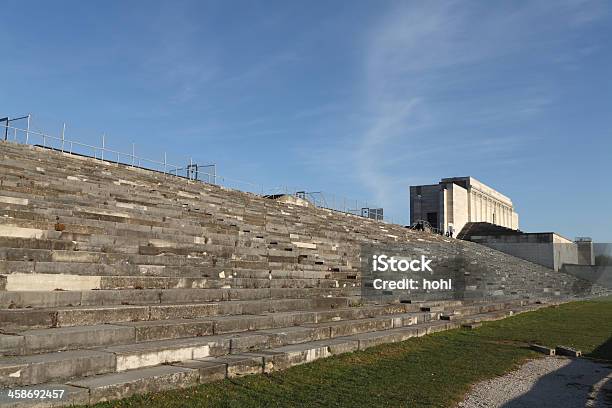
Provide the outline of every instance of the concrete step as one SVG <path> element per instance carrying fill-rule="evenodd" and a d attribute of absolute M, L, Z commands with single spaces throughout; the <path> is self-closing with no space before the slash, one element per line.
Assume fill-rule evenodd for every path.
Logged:
<path fill-rule="evenodd" d="M 116 356 L 111 353 L 92 350 L 75 350 L 70 351 L 24 356 L 0 358 L 0 387 L 10 387 L 30 385 L 68 380 L 75 377 L 84 377 L 97 374 L 116 372 Z"/>
<path fill-rule="evenodd" d="M 338 339 L 320 340 L 307 343 L 288 345 L 270 350 L 277 353 L 283 353 L 286 357 L 280 359 L 287 361 L 283 364 L 277 362 L 273 362 L 271 371 L 278 369 L 283 369 L 292 366 L 307 363 L 321 358 L 325 358 L 334 355 L 354 351 L 358 349 L 358 340 L 339 338 Z M 276 357 L 276 361 L 280 358 Z"/>
<path fill-rule="evenodd" d="M 249 325 L 232 316 L 212 322 L 198 319 L 187 321 L 168 321 L 155 325 L 108 325 L 40 330 L 21 333 L 24 341 L 17 346 L 26 353 L 44 352 L 43 354 L 18 357 L 5 357 L 0 360 L 0 371 L 10 379 L 0 385 L 26 385 L 69 378 L 79 368 L 70 362 L 69 368 L 59 372 L 62 378 L 52 378 L 59 364 L 65 361 L 62 356 L 74 356 L 74 351 L 66 351 L 62 354 L 55 351 L 76 348 L 96 347 L 113 344 L 109 347 L 98 348 L 93 355 L 107 365 L 96 365 L 92 370 L 109 371 L 109 364 L 114 365 L 116 371 L 124 371 L 173 362 L 212 356 L 219 356 L 255 350 L 264 350 L 275 346 L 298 345 L 304 342 L 330 340 L 356 334 L 388 330 L 409 325 L 418 325 L 419 319 L 407 320 L 393 316 L 330 323 L 308 324 L 304 326 L 270 329 L 271 319 L 260 316 L 248 316 Z M 178 339 L 147 341 L 157 336 L 193 336 L 197 336 Z M 38 367 L 33 374 L 22 375 L 24 368 L 32 365 Z M 145 341 L 137 344 L 135 336 L 140 328 Z M 37 378 L 37 372 L 47 373 Z M 238 330 L 249 333 L 234 334 Z M 87 371 L 92 375 L 100 372 Z M 219 331 L 227 334 L 218 335 Z"/>
<path fill-rule="evenodd" d="M 0 275 L 0 290 L 9 291 L 53 291 L 57 290 L 66 291 L 101 290 L 144 289 L 217 289 L 221 288 L 258 289 L 264 288 L 289 289 L 333 288 L 346 287 L 347 281 L 351 288 L 357 286 L 354 280 L 349 281 L 337 279 L 312 279 L 294 278 L 290 279 L 274 278 L 270 275 L 265 278 L 235 278 L 231 276 L 224 278 L 178 277 L 116 276 L 107 276 L 64 274 L 16 273 Z"/>
<path fill-rule="evenodd" d="M 59 405 L 94 403 L 114 400 L 146 392 L 155 392 L 186 387 L 232 377 L 282 370 L 297 365 L 338 354 L 354 351 L 358 349 L 359 341 L 351 339 L 335 339 L 331 340 L 320 340 L 302 344 L 281 347 L 260 352 L 237 354 L 220 357 L 208 357 L 184 360 L 166 365 L 162 365 L 109 374 L 103 374 L 70 380 L 65 384 L 49 384 L 37 387 L 37 389 L 63 389 L 67 391 L 65 397 L 58 401 Z M 23 401 L 24 406 L 32 406 L 40 401 Z"/>
<path fill-rule="evenodd" d="M 217 289 L 209 288 L 201 289 L 138 289 L 66 291 L 0 291 L 0 309 L 44 308 L 55 307 L 117 305 L 126 304 L 131 305 L 181 303 L 197 303 L 236 300 L 250 300 L 316 298 L 359 296 L 359 288 L 258 288 L 254 289 L 226 288 Z"/>
<path fill-rule="evenodd" d="M 85 404 L 108 401 L 124 398 L 136 394 L 152 392 L 158 392 L 173 389 L 190 387 L 200 382 L 200 373 L 199 369 L 165 365 L 152 367 L 112 374 L 95 376 L 69 382 L 68 385 L 72 386 L 79 390 L 84 391 L 87 396 Z M 206 374 L 213 376 L 212 372 Z"/>
<path fill-rule="evenodd" d="M 234 354 L 225 356 L 213 358 L 205 358 L 201 360 L 204 363 L 224 365 L 226 369 L 225 377 L 229 378 L 247 375 L 263 373 L 263 358 L 264 357 L 252 354 Z"/>
<path fill-rule="evenodd" d="M 381 332 L 370 332 L 357 334 L 352 337 L 358 342 L 358 349 L 362 350 L 379 345 L 404 341 L 413 337 L 419 337 L 427 334 L 427 326 L 423 324 L 412 326 L 395 328 Z"/>
<path fill-rule="evenodd" d="M 237 315 L 260 314 L 268 312 L 304 311 L 308 310 L 319 313 L 321 321 L 332 319 L 336 316 L 360 316 L 354 312 L 359 308 L 352 308 L 347 312 L 343 312 L 349 305 L 349 298 L 330 298 L 253 300 L 222 302 L 168 304 L 136 305 L 79 306 L 73 307 L 45 308 L 39 309 L 28 308 L 18 309 L 0 309 L 0 321 L 2 329 L 5 333 L 17 332 L 30 329 L 60 327 L 68 327 L 127 322 L 148 321 L 175 319 L 191 319 L 219 315 Z M 331 316 L 326 313 L 326 309 L 333 309 Z"/>
<path fill-rule="evenodd" d="M 14 227 L 35 228 L 42 230 L 53 230 L 59 216 L 66 231 L 77 232 L 93 236 L 98 235 L 97 239 L 107 236 L 111 238 L 118 238 L 129 236 L 142 239 L 137 241 L 144 251 L 166 248 L 170 250 L 189 249 L 196 252 L 204 248 L 213 251 L 222 251 L 224 247 L 235 246 L 246 253 L 292 258 L 298 254 L 311 255 L 324 253 L 334 259 L 339 257 L 336 245 L 324 244 L 313 237 L 309 242 L 299 241 L 295 239 L 263 239 L 270 234 L 263 234 L 260 246 L 240 245 L 240 243 L 251 244 L 240 237 L 236 224 L 228 226 L 218 220 L 213 221 L 191 220 L 184 218 L 175 221 L 171 216 L 171 210 L 165 209 L 154 217 L 141 217 L 135 218 L 124 212 L 119 213 L 106 208 L 86 208 L 80 206 L 74 211 L 75 201 L 71 196 L 67 203 L 53 208 L 53 202 L 48 200 L 40 201 L 41 208 L 28 208 L 0 205 L 10 218 L 4 222 Z M 154 240 L 148 241 L 147 237 L 151 237 L 149 227 L 158 227 Z M 15 236 L 10 230 L 0 229 L 0 236 L 8 237 Z M 240 228 L 246 232 L 251 226 L 242 224 Z M 292 220 L 287 220 L 288 225 Z"/>
<path fill-rule="evenodd" d="M 0 141 L 0 303 L 0 354 L 21 353 L 22 357 L 0 357 L 0 378 L 16 387 L 39 383 L 65 386 L 71 398 L 78 400 L 86 389 L 91 402 L 125 396 L 135 392 L 178 387 L 229 376 L 271 371 L 333 354 L 448 329 L 465 324 L 499 318 L 540 307 L 509 302 L 440 302 L 359 306 L 361 243 L 408 243 L 419 254 L 425 250 L 443 269 L 446 261 L 459 253 L 467 259 L 466 294 L 475 298 L 530 295 L 538 288 L 547 297 L 562 296 L 574 281 L 483 247 L 328 210 L 302 207 L 126 166 Z M 74 352 L 101 353 L 92 359 L 96 366 Z M 78 388 L 65 381 L 93 381 Z M 496 271 L 498 279 L 492 279 L 482 271 Z M 110 368 L 102 365 L 104 358 L 110 359 Z M 447 321 L 436 320 L 441 316 L 453 316 Z M 66 350 L 74 346 L 91 350 Z"/>
<path fill-rule="evenodd" d="M 329 330 L 329 338 L 341 337 L 359 333 L 390 329 L 394 327 L 394 319 L 391 315 L 385 317 L 369 318 L 358 320 L 353 320 L 339 321 L 330 323 L 308 324 L 304 327 L 317 327 L 320 331 L 325 331 Z M 401 319 L 397 323 L 402 324 Z"/>
<path fill-rule="evenodd" d="M 230 341 L 228 336 L 207 336 L 201 337 L 157 341 L 109 347 L 101 350 L 106 353 L 112 353 L 116 358 L 116 371 L 120 372 L 140 368 L 154 366 L 166 363 L 180 361 L 195 359 L 212 356 L 218 356 L 229 354 L 230 348 Z"/>
<path fill-rule="evenodd" d="M 385 330 L 395 327 L 414 324 L 431 320 L 435 314 L 429 313 L 409 313 L 376 317 L 362 317 L 366 315 L 379 314 L 378 310 L 385 310 L 380 307 L 365 307 L 371 312 L 353 315 L 357 319 L 337 321 L 330 323 L 318 322 L 318 312 L 314 311 L 269 313 L 261 315 L 223 316 L 211 316 L 203 318 L 157 320 L 43 329 L 28 330 L 0 336 L 0 349 L 4 355 L 22 355 L 115 345 L 161 340 L 258 331 L 299 326 L 312 330 L 306 334 L 310 340 L 313 335 L 319 338 L 331 338 L 378 330 Z M 272 334 L 264 333 L 256 339 L 260 345 L 271 343 L 279 344 L 279 338 L 270 338 Z M 234 343 L 239 344 L 238 338 Z M 251 340 L 243 339 L 246 343 Z"/>
<path fill-rule="evenodd" d="M 88 348 L 99 347 L 108 345 L 125 344 L 134 342 L 136 336 L 134 327 L 114 325 L 97 325 L 93 326 L 82 326 L 62 328 L 42 329 L 30 330 L 18 333 L 17 336 L 23 337 L 23 354 L 34 354 Z M 6 350 L 8 347 L 1 347 Z"/>
<path fill-rule="evenodd" d="M 68 329 L 54 329 L 31 331 L 16 334 L 23 337 L 23 341 L 18 341 L 16 336 L 6 336 L 0 337 L 2 348 L 5 354 L 23 354 L 46 351 L 64 350 L 72 348 L 91 347 L 106 344 L 117 344 L 196 336 L 228 334 L 233 333 L 250 332 L 244 335 L 230 336 L 230 352 L 264 348 L 284 344 L 289 344 L 316 339 L 330 338 L 412 325 L 431 320 L 435 313 L 411 313 L 330 323 L 308 324 L 298 328 L 293 325 L 316 320 L 316 312 L 292 313 L 280 313 L 283 318 L 274 320 L 275 314 L 264 316 L 229 316 L 206 319 L 172 320 L 153 322 L 144 322 L 72 328 Z M 65 334 L 75 333 L 69 341 L 65 338 Z M 311 319 L 304 319 L 301 315 L 308 315 Z M 296 316 L 292 321 L 288 316 Z M 277 330 L 265 330 L 275 328 Z"/>
<path fill-rule="evenodd" d="M 196 256 L 213 255 L 224 257 L 231 253 L 235 256 L 236 261 L 246 265 L 263 265 L 269 263 L 294 265 L 298 263 L 303 265 L 320 263 L 320 269 L 326 263 L 335 264 L 343 259 L 335 250 L 317 250 L 300 248 L 306 245 L 317 245 L 298 242 L 289 242 L 287 247 L 280 250 L 276 249 L 276 243 L 263 244 L 255 247 L 248 241 L 236 241 L 237 235 L 233 232 L 224 235 L 215 233 L 213 242 L 211 237 L 202 238 L 201 234 L 210 235 L 198 225 L 192 236 L 184 234 L 185 226 L 175 230 L 164 226 L 164 233 L 155 233 L 155 239 L 151 239 L 151 232 L 147 229 L 117 229 L 117 225 L 113 222 L 104 223 L 100 221 L 90 222 L 86 226 L 79 218 L 63 216 L 64 232 L 53 231 L 57 220 L 50 216 L 48 220 L 30 221 L 31 214 L 10 211 L 10 224 L 6 224 L 8 219 L 1 219 L 0 235 L 7 248 L 14 246 L 18 239 L 26 240 L 41 239 L 48 241 L 73 234 L 73 246 L 65 248 L 71 250 L 101 250 L 105 253 L 157 256 L 167 254 L 182 256 Z M 57 254 L 38 253 L 27 258 L 50 261 L 52 255 L 62 256 L 67 259 L 79 257 L 93 263 L 96 258 L 105 259 L 104 253 L 92 254 L 88 256 L 73 253 Z M 0 259 L 13 260 L 21 259 L 10 253 L 2 255 Z M 49 245 L 30 245 L 35 249 L 49 248 Z M 19 215 L 26 218 L 20 220 Z M 343 269 L 339 264 L 338 269 Z"/>
<path fill-rule="evenodd" d="M 133 243 L 133 238 L 110 237 L 106 235 L 102 236 L 64 231 L 60 232 L 50 231 L 46 234 L 53 234 L 55 239 L 48 239 L 0 237 L 0 260 L 9 261 L 23 261 L 73 263 L 112 264 L 123 263 L 135 265 L 193 266 L 201 265 L 206 259 L 199 257 L 178 257 L 174 255 L 144 255 L 123 251 L 123 245 Z M 149 239 L 150 235 L 144 235 Z"/>

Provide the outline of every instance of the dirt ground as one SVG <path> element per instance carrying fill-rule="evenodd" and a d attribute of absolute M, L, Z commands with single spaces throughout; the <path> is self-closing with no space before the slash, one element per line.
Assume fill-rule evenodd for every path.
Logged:
<path fill-rule="evenodd" d="M 585 359 L 573 359 L 562 357 L 547 357 L 527 362 L 518 369 L 503 376 L 476 384 L 463 401 L 457 406 L 463 408 L 549 408 L 605 408 L 612 407 L 612 365 L 601 364 Z"/>

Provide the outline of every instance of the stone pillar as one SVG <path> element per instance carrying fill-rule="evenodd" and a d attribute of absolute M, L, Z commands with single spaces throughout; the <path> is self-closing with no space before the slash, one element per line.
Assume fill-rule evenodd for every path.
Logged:
<path fill-rule="evenodd" d="M 479 197 L 480 205 L 480 217 L 479 221 L 483 223 L 486 219 L 486 210 L 484 198 L 481 194 Z"/>
<path fill-rule="evenodd" d="M 508 227 L 508 207 L 504 206 L 504 227 Z"/>

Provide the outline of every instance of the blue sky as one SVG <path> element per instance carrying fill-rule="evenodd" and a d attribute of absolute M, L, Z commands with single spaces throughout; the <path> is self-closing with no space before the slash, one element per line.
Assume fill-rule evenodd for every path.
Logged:
<path fill-rule="evenodd" d="M 610 169 L 612 146 L 612 31 L 610 3 L 578 0 L 547 1 L 473 2 L 311 1 L 180 1 L 68 2 L 3 1 L 0 29 L 0 116 L 33 113 L 33 125 L 48 132 L 59 133 L 62 121 L 67 123 L 67 136 L 88 142 L 98 141 L 104 131 L 109 147 L 130 151 L 132 141 L 142 156 L 162 159 L 165 150 L 170 161 L 182 164 L 192 157 L 199 163 L 215 162 L 221 175 L 271 188 L 284 185 L 378 203 L 395 222 L 409 221 L 408 185 L 435 183 L 442 177 L 472 175 L 514 199 L 523 231 L 557 231 L 569 237 L 585 234 L 603 242 L 612 240 Z"/>

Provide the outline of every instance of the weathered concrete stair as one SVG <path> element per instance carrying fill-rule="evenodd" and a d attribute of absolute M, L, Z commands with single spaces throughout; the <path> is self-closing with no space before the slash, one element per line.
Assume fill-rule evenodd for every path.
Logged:
<path fill-rule="evenodd" d="M 9 389 L 66 389 L 66 396 L 59 405 L 94 402 L 149 391 L 183 387 L 232 376 L 274 371 L 336 354 L 493 319 L 543 306 L 533 302 L 540 299 L 565 299 L 584 284 L 575 278 L 517 259 L 485 247 L 328 210 L 287 205 L 258 196 L 122 165 L 0 141 L 0 407 L 16 406 L 4 394 Z M 414 293 L 414 303 L 367 304 L 361 298 L 361 245 L 403 243 L 410 256 L 427 252 L 440 268 L 453 268 L 444 262 L 458 254 L 465 258 L 465 295 L 461 300 L 445 299 L 426 303 Z M 584 287 L 586 296 L 596 292 L 593 287 Z"/>
<path fill-rule="evenodd" d="M 261 315 L 239 316 L 218 316 L 207 318 L 165 320 L 45 329 L 29 330 L 0 337 L 3 353 L 7 355 L 29 354 L 51 352 L 73 349 L 98 347 L 106 345 L 148 342 L 150 346 L 156 344 L 153 340 L 186 338 L 195 336 L 220 335 L 247 332 L 251 335 L 255 332 L 261 344 L 279 344 L 279 341 L 269 338 L 275 333 L 266 330 L 298 327 L 309 336 L 315 333 L 323 338 L 333 338 L 352 334 L 401 327 L 426 322 L 439 317 L 441 313 L 406 311 L 413 310 L 412 305 L 398 305 L 371 307 L 358 307 L 326 312 L 274 313 Z M 518 301 L 504 304 L 486 304 L 469 307 L 470 311 L 476 313 L 487 313 L 523 303 Z"/>
<path fill-rule="evenodd" d="M 89 350 L 68 351 L 63 353 L 46 353 L 35 356 L 15 357 L 8 358 L 0 368 L 4 381 L 3 386 L 36 389 L 51 387 L 55 384 L 70 391 L 79 392 L 73 386 L 87 391 L 79 396 L 81 403 L 91 403 L 125 397 L 135 393 L 185 387 L 229 377 L 275 371 L 338 354 L 364 349 L 381 344 L 390 343 L 458 327 L 463 323 L 501 319 L 512 314 L 531 310 L 545 305 L 523 305 L 519 303 L 491 304 L 470 307 L 481 312 L 474 315 L 466 315 L 454 322 L 446 322 L 430 318 L 438 312 L 414 312 L 354 322 L 347 321 L 331 324 L 309 325 L 269 330 L 258 330 L 231 336 L 215 335 L 183 339 L 147 342 Z M 347 328 L 337 331 L 343 325 Z"/>
<path fill-rule="evenodd" d="M 251 315 L 215 315 L 215 308 L 207 309 L 208 317 L 195 316 L 163 319 L 167 316 L 148 316 L 150 320 L 123 322 L 111 322 L 107 324 L 83 325 L 18 331 L 0 336 L 0 348 L 4 355 L 12 355 L 29 354 L 104 346 L 109 345 L 210 335 L 216 335 L 300 326 L 308 329 L 313 328 L 320 332 L 329 332 L 327 337 L 335 337 L 361 331 L 384 330 L 394 325 L 407 323 L 406 319 L 410 319 L 411 324 L 437 318 L 440 313 L 424 312 L 407 312 L 411 305 L 377 306 L 354 307 L 327 311 L 307 311 L 273 312 Z M 476 309 L 481 310 L 490 306 L 481 306 Z"/>

